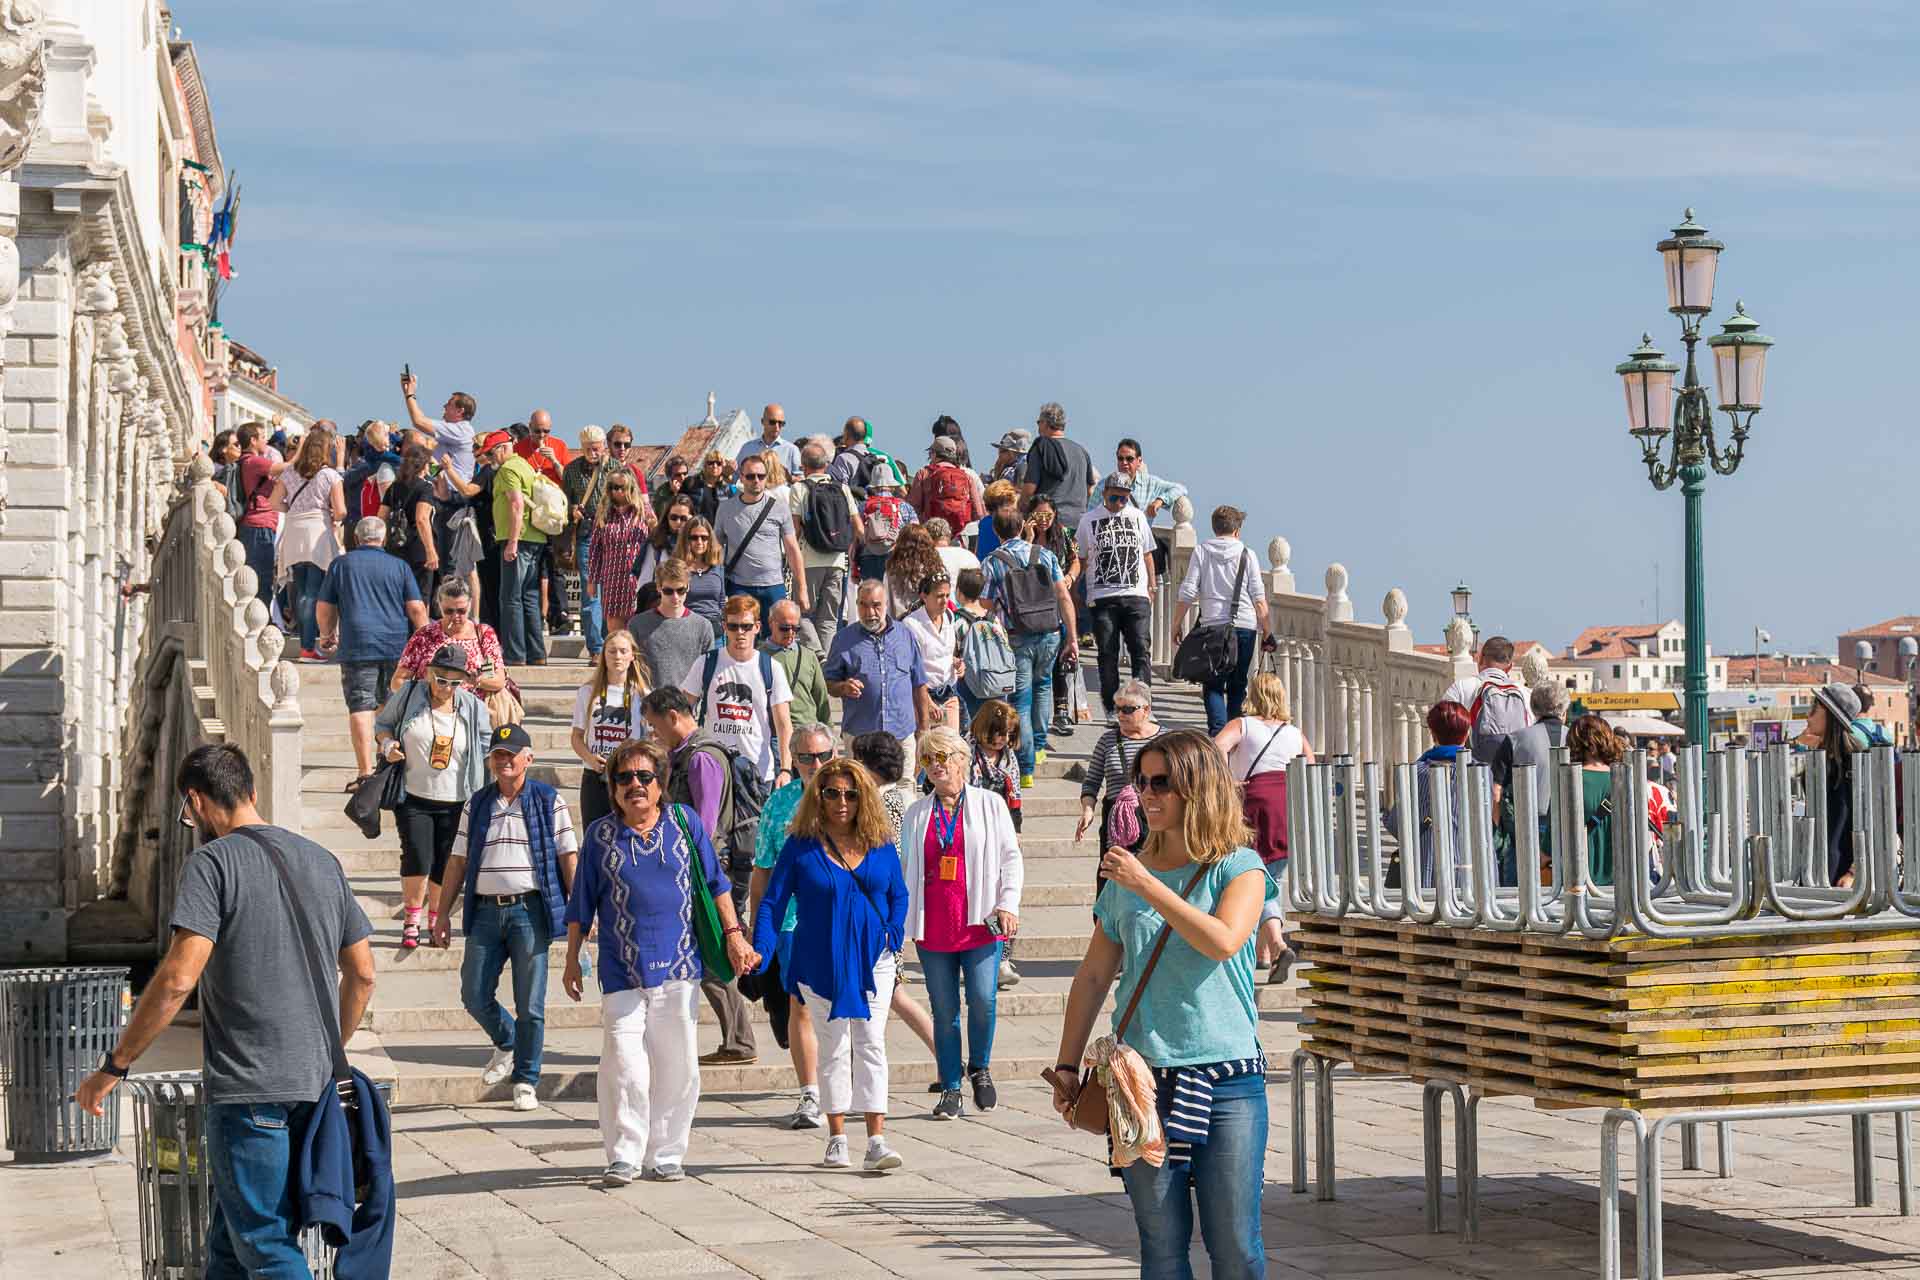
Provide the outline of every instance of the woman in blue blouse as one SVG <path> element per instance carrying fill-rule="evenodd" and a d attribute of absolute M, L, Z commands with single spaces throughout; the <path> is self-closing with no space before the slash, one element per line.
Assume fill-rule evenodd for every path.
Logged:
<path fill-rule="evenodd" d="M 799 905 L 783 981 L 827 1020 L 818 1032 L 822 1102 L 830 1129 L 823 1166 L 851 1167 L 844 1118 L 850 1109 L 864 1113 L 868 1142 L 863 1166 L 870 1172 L 888 1172 L 903 1163 L 883 1138 L 888 1088 L 885 1024 L 895 979 L 894 952 L 903 947 L 908 898 L 891 822 L 873 777 L 857 762 L 842 757 L 825 763 L 808 784 L 754 920 L 756 945 L 764 956 L 774 953 L 789 901 Z"/>
<path fill-rule="evenodd" d="M 1277 892 L 1250 844 L 1234 782 L 1212 740 L 1197 731 L 1179 729 L 1154 739 L 1138 756 L 1134 777 L 1148 834 L 1140 857 L 1114 845 L 1101 857 L 1106 883 L 1095 904 L 1096 925 L 1070 991 L 1057 1061 L 1055 1108 L 1070 1117 L 1078 1068 L 1099 1009 L 1119 974 L 1114 1021 L 1129 1004 L 1164 925 L 1171 925 L 1168 943 L 1147 983 L 1124 1040 L 1153 1070 L 1169 1150 L 1161 1167 L 1139 1160 L 1120 1172 L 1134 1208 L 1141 1245 L 1141 1275 L 1148 1280 L 1191 1280 L 1188 1255 L 1196 1203 L 1214 1278 L 1244 1280 L 1267 1274 L 1260 1215 L 1268 1109 L 1254 979 L 1254 931 L 1265 899 Z"/>
<path fill-rule="evenodd" d="M 587 826 L 566 913 L 569 940 L 562 986 L 576 1003 L 584 994 L 580 952 L 587 934 L 597 926 L 604 1037 L 598 1076 L 599 1121 L 608 1165 L 602 1181 L 609 1187 L 630 1185 L 644 1168 L 647 1177 L 665 1181 L 680 1180 L 699 1094 L 696 1018 L 703 967 L 692 924 L 691 874 L 703 876 L 719 911 L 730 961 L 738 972 L 749 972 L 760 963 L 733 911 L 729 882 L 697 813 L 664 803 L 670 762 L 664 749 L 652 741 L 628 740 L 610 754 L 606 771 L 615 811 Z"/>

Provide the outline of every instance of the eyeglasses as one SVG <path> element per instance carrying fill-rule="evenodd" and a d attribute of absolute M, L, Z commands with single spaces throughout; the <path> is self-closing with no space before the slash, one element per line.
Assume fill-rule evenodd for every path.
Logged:
<path fill-rule="evenodd" d="M 703 464 L 705 468 L 709 469 L 718 470 L 724 467 L 724 462 L 717 460 L 708 460 Z"/>
<path fill-rule="evenodd" d="M 727 622 L 723 624 L 726 631 L 739 633 L 758 631 L 758 622 Z"/>
<path fill-rule="evenodd" d="M 630 446 L 631 442 L 626 440 L 612 440 L 608 442 L 608 449 L 615 451 L 624 450 Z"/>
<path fill-rule="evenodd" d="M 443 606 L 441 612 L 443 618 L 463 618 L 470 615 L 470 606 L 462 607 L 456 609 Z"/>
<path fill-rule="evenodd" d="M 456 687 L 463 683 L 463 679 L 459 677 L 449 677 L 436 674 L 431 677 L 433 683 L 439 687 L 448 688 Z"/>
<path fill-rule="evenodd" d="M 657 774 L 649 770 L 629 769 L 615 772 L 610 775 L 611 782 L 618 786 L 637 784 L 644 787 L 653 785 L 657 780 Z"/>
<path fill-rule="evenodd" d="M 1116 711 L 1120 714 L 1132 714 L 1142 712 L 1148 709 L 1146 704 L 1116 704 Z"/>
<path fill-rule="evenodd" d="M 188 830 L 197 831 L 197 825 L 188 801 L 183 794 L 177 820 L 180 826 Z"/>
<path fill-rule="evenodd" d="M 822 764 L 833 757 L 833 751 L 828 750 L 816 752 L 794 752 L 794 758 L 798 764 Z"/>
<path fill-rule="evenodd" d="M 1109 506 L 1117 504 L 1124 505 L 1129 501 L 1129 495 L 1125 493 L 1113 492 L 1105 493 L 1104 502 Z"/>
<path fill-rule="evenodd" d="M 921 754 L 921 761 L 923 765 L 937 765 L 944 766 L 951 760 L 957 758 L 957 753 L 944 750 L 930 750 Z"/>
<path fill-rule="evenodd" d="M 798 624 L 788 623 L 786 624 L 774 624 L 771 629 L 776 634 L 787 634 L 799 631 Z"/>
<path fill-rule="evenodd" d="M 738 473 L 741 482 L 764 481 L 767 473 L 763 470 L 749 472 L 743 470 Z"/>
<path fill-rule="evenodd" d="M 856 788 L 822 787 L 819 792 L 823 799 L 835 802 L 858 803 L 859 793 Z"/>
<path fill-rule="evenodd" d="M 1155 774 L 1137 773 L 1135 777 L 1136 790 L 1143 794 L 1150 793 L 1164 796 L 1173 793 L 1173 782 L 1170 773 L 1159 773 Z"/>
<path fill-rule="evenodd" d="M 685 524 L 690 518 L 689 514 L 683 511 L 678 511 L 670 514 L 667 518 L 667 522 L 672 526 L 677 526 Z"/>
<path fill-rule="evenodd" d="M 687 535 L 687 539 L 690 544 L 694 543 L 707 542 L 711 540 L 711 536 L 703 532 L 696 532 Z"/>
<path fill-rule="evenodd" d="M 778 419 L 762 418 L 763 425 L 770 425 L 778 428 L 782 428 L 787 424 L 785 419 Z"/>
<path fill-rule="evenodd" d="M 1130 464 L 1137 460 L 1138 455 L 1126 454 L 1116 454 L 1117 461 L 1122 464 Z"/>
<path fill-rule="evenodd" d="M 689 588 L 685 587 L 667 587 L 663 586 L 658 588 L 658 593 L 662 596 L 684 596 L 688 594 Z"/>

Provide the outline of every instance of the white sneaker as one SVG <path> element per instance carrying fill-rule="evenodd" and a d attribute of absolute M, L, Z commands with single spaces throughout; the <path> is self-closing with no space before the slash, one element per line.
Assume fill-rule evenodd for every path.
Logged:
<path fill-rule="evenodd" d="M 518 1083 L 513 1086 L 512 1106 L 515 1111 L 529 1112 L 537 1109 L 538 1103 L 535 1086 L 524 1083 Z"/>
<path fill-rule="evenodd" d="M 818 1129 L 824 1125 L 824 1119 L 818 1101 L 809 1095 L 802 1094 L 792 1115 L 786 1126 L 789 1130 Z"/>
<path fill-rule="evenodd" d="M 482 1084 L 488 1086 L 494 1086 L 506 1080 L 513 1070 L 514 1056 L 512 1049 L 496 1049 L 481 1073 Z"/>
<path fill-rule="evenodd" d="M 823 1167 L 842 1169 L 851 1167 L 847 1136 L 843 1134 L 830 1136 L 827 1142 L 825 1153 L 821 1163 Z"/>
<path fill-rule="evenodd" d="M 1018 985 L 1021 980 L 1021 976 L 1010 959 L 1003 958 L 1000 962 L 997 980 L 997 988 L 1002 989 L 1008 988 Z"/>
<path fill-rule="evenodd" d="M 864 1161 L 864 1168 L 870 1172 L 887 1173 L 902 1166 L 904 1162 L 901 1156 L 887 1145 L 883 1137 L 873 1137 L 869 1141 Z"/>

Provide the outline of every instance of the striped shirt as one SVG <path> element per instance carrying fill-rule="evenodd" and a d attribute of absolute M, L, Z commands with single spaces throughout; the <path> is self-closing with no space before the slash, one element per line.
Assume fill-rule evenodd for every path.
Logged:
<path fill-rule="evenodd" d="M 1175 1167 L 1192 1162 L 1192 1147 L 1205 1144 L 1209 1140 L 1214 1083 L 1243 1075 L 1266 1074 L 1266 1063 L 1262 1054 L 1250 1058 L 1167 1069 L 1153 1068 L 1158 1090 L 1157 1102 L 1167 1142 L 1166 1165 Z"/>
<path fill-rule="evenodd" d="M 511 801 L 497 798 L 485 839 L 475 889 L 478 894 L 501 895 L 531 892 L 540 888 L 531 862 L 530 843 L 522 804 L 525 794 L 524 790 Z M 555 795 L 553 821 L 556 853 L 563 856 L 578 853 L 578 842 L 564 798 Z M 465 852 L 469 841 L 468 818 L 472 805 L 462 804 L 454 844 L 455 852 Z"/>
<path fill-rule="evenodd" d="M 1088 765 L 1081 789 L 1082 798 L 1091 801 L 1098 800 L 1104 790 L 1109 800 L 1131 782 L 1136 760 L 1151 738 L 1130 739 L 1122 737 L 1117 728 L 1109 728 L 1098 741 Z"/>

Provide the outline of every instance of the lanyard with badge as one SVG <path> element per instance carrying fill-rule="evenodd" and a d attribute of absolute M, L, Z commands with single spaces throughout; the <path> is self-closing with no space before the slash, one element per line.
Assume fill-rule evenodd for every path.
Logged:
<path fill-rule="evenodd" d="M 440 725 L 437 713 L 429 710 L 430 727 L 435 731 L 431 740 L 428 764 L 431 769 L 438 771 L 447 769 L 451 762 L 454 743 L 453 729 L 457 726 L 457 715 L 445 734 L 438 732 Z"/>
<path fill-rule="evenodd" d="M 949 882 L 958 879 L 959 865 L 959 856 L 954 847 L 961 816 L 961 801 L 957 799 L 951 812 L 947 811 L 943 802 L 936 796 L 935 808 L 930 820 L 930 826 L 939 854 L 939 879 Z"/>

